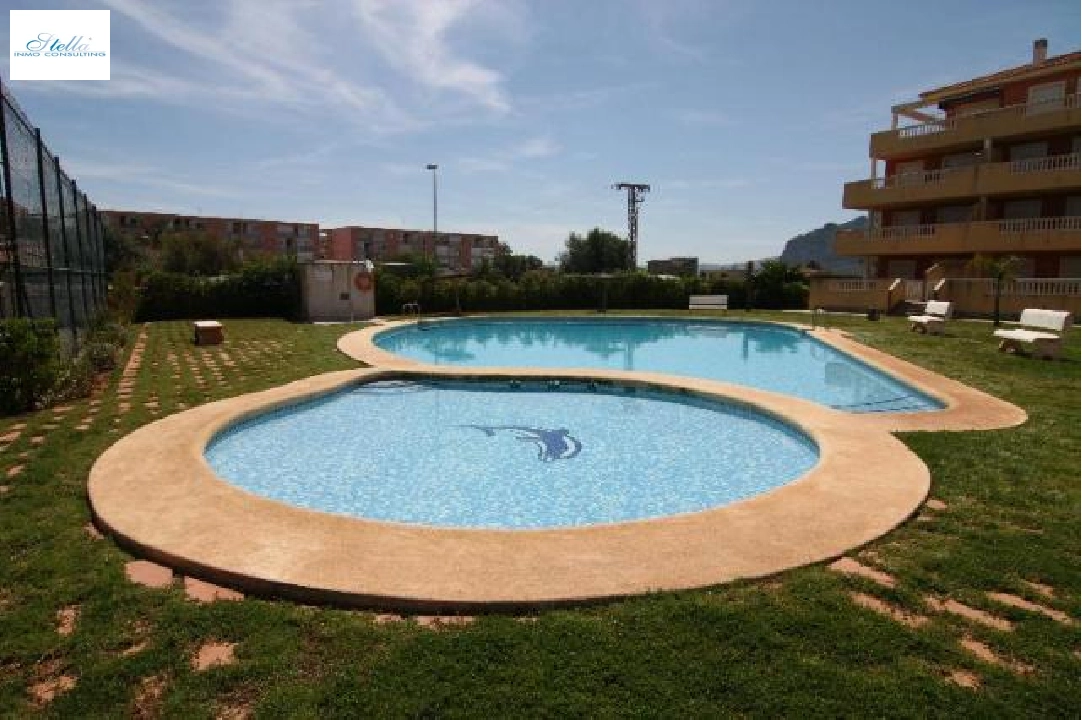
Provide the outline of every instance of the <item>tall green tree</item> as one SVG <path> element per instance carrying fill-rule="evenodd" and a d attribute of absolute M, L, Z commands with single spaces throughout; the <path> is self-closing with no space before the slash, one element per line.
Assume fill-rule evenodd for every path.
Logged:
<path fill-rule="evenodd" d="M 1000 313 L 1002 287 L 1004 283 L 1013 281 L 1017 277 L 1017 273 L 1023 261 L 1018 256 L 1008 256 L 994 257 L 978 254 L 969 263 L 970 267 L 979 273 L 993 279 L 994 304 L 993 315 L 993 327 L 997 327 L 1001 324 Z"/>
<path fill-rule="evenodd" d="M 565 244 L 565 251 L 560 258 L 561 271 L 573 273 L 594 273 L 624 271 L 629 270 L 630 250 L 628 241 L 613 233 L 599 228 L 594 228 L 584 236 L 572 231 Z"/>
<path fill-rule="evenodd" d="M 161 267 L 163 271 L 198 276 L 216 276 L 230 273 L 239 267 L 237 251 L 235 244 L 227 240 L 220 239 L 204 232 L 179 232 L 164 234 L 161 239 L 162 244 L 160 257 Z"/>
<path fill-rule="evenodd" d="M 493 269 L 508 279 L 518 281 L 522 275 L 531 270 L 540 270 L 543 266 L 543 262 L 540 258 L 533 255 L 497 254 L 493 261 Z"/>

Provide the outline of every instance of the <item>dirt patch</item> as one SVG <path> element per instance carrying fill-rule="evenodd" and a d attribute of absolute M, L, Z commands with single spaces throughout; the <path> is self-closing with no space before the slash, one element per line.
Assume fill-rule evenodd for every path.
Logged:
<path fill-rule="evenodd" d="M 439 630 L 446 627 L 459 626 L 465 626 L 473 623 L 476 619 L 472 616 L 459 615 L 449 616 L 426 616 L 416 616 L 414 618 L 419 625 L 426 628 Z"/>
<path fill-rule="evenodd" d="M 849 592 L 850 598 L 855 604 L 878 613 L 910 628 L 919 628 L 928 622 L 928 618 L 922 615 L 910 612 L 902 609 L 873 596 L 857 592 Z"/>

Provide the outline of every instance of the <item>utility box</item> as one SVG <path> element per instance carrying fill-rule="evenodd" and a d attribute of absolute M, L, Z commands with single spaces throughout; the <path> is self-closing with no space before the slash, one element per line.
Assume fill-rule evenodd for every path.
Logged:
<path fill-rule="evenodd" d="M 373 262 L 367 261 L 318 261 L 299 264 L 302 296 L 302 308 L 305 319 L 314 322 L 339 322 L 369 319 L 375 315 L 375 276 Z"/>
<path fill-rule="evenodd" d="M 216 321 L 197 321 L 193 323 L 193 341 L 195 345 L 200 346 L 221 344 L 224 340 L 224 335 L 223 328 L 220 322 Z"/>

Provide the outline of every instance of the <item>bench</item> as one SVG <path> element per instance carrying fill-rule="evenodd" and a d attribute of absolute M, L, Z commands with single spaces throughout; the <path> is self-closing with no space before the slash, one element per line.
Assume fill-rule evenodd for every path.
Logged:
<path fill-rule="evenodd" d="M 1000 352 L 1013 352 L 1022 354 L 1023 344 L 1032 344 L 1038 355 L 1049 360 L 1058 356 L 1062 346 L 1062 338 L 1059 333 L 1064 332 L 1070 320 L 1071 312 L 1040 309 L 1023 309 L 1019 322 L 1022 327 L 1014 329 L 994 331 L 993 335 L 1001 339 L 999 346 Z M 1034 330 L 1029 328 L 1039 328 Z"/>
<path fill-rule="evenodd" d="M 728 295 L 691 295 L 689 298 L 689 310 L 728 310 Z"/>
<path fill-rule="evenodd" d="M 928 301 L 925 305 L 923 314 L 907 316 L 907 320 L 911 323 L 910 331 L 918 331 L 928 334 L 942 335 L 946 322 L 950 318 L 952 311 L 952 303 L 945 301 Z"/>
<path fill-rule="evenodd" d="M 193 323 L 193 340 L 195 345 L 214 345 L 221 344 L 224 339 L 223 327 L 219 321 L 197 321 Z"/>

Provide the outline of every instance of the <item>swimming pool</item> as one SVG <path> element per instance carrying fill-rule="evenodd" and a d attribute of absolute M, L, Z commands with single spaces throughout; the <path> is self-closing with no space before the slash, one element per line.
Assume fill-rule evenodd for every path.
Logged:
<path fill-rule="evenodd" d="M 300 507 L 369 519 L 443 527 L 518 529 L 560 528 L 647 519 L 719 507 L 775 489 L 804 475 L 818 462 L 818 447 L 802 432 L 766 414 L 738 404 L 693 395 L 590 382 L 427 380 L 374 381 L 250 419 L 219 434 L 205 450 L 209 465 L 220 477 L 250 492 Z"/>
<path fill-rule="evenodd" d="M 378 333 L 373 340 L 378 348 L 432 365 L 568 368 L 599 368 L 652 371 L 729 382 L 787 394 L 849 412 L 910 412 L 942 409 L 943 403 L 794 328 L 775 324 L 662 319 L 564 318 L 517 318 L 453 320 L 414 324 Z"/>

